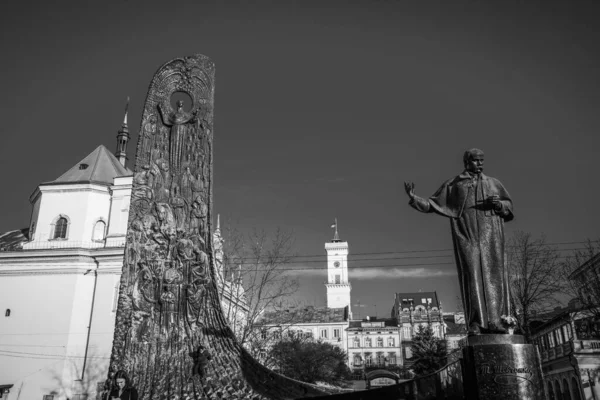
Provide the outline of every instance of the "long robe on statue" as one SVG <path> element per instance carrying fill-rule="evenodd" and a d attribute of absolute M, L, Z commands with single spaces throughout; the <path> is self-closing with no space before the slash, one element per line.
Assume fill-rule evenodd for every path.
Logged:
<path fill-rule="evenodd" d="M 512 201 L 506 189 L 497 179 L 480 174 L 473 174 L 466 170 L 461 174 L 445 182 L 429 200 L 416 196 L 408 203 L 420 212 L 435 212 L 450 219 L 458 276 L 469 330 L 479 332 L 479 327 L 497 329 L 501 327 L 501 315 L 508 315 L 508 293 L 507 274 L 504 259 L 504 222 L 513 220 Z M 501 206 L 499 210 L 495 210 L 485 200 L 491 196 L 498 196 Z"/>

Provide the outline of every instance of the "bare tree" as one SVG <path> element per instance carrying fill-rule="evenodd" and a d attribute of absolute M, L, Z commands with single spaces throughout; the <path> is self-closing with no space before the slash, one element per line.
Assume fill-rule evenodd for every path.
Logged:
<path fill-rule="evenodd" d="M 564 293 L 573 299 L 576 299 L 580 307 L 592 313 L 596 319 L 600 319 L 600 240 L 588 240 L 583 247 L 573 251 L 563 260 L 561 271 L 561 279 L 564 283 Z"/>
<path fill-rule="evenodd" d="M 518 326 L 528 342 L 531 336 L 530 323 L 534 315 L 550 311 L 552 307 L 558 303 L 557 295 L 562 289 L 558 273 L 561 265 L 558 250 L 547 244 L 545 237 L 535 239 L 528 233 L 517 230 L 509 240 L 507 259 L 509 278 L 509 284 L 511 305 L 513 316 L 518 320 Z"/>
<path fill-rule="evenodd" d="M 288 232 L 278 229 L 271 235 L 267 234 L 264 230 L 255 230 L 245 236 L 236 229 L 228 226 L 225 230 L 224 246 L 223 274 L 228 278 L 222 281 L 222 293 L 226 292 L 228 286 L 233 300 L 228 309 L 224 311 L 241 345 L 245 346 L 255 358 L 267 347 L 266 342 L 274 338 L 257 322 L 264 311 L 284 310 L 292 307 L 293 303 L 292 295 L 298 290 L 298 280 L 286 273 L 286 266 L 295 257 L 292 253 L 294 241 L 292 232 Z M 282 321 L 280 333 L 294 321 Z"/>
<path fill-rule="evenodd" d="M 88 361 L 84 373 L 82 373 L 82 357 L 78 356 L 71 358 L 67 357 L 65 362 L 69 367 L 72 374 L 67 381 L 63 375 L 63 368 L 57 369 L 51 369 L 48 373 L 52 376 L 53 384 L 51 387 L 45 388 L 49 394 L 53 394 L 57 397 L 65 396 L 65 398 L 69 398 L 77 400 L 82 399 L 92 399 L 94 395 L 98 398 L 102 397 L 102 393 L 98 389 L 105 382 L 108 368 L 108 357 L 102 356 L 91 350 L 88 356 Z"/>

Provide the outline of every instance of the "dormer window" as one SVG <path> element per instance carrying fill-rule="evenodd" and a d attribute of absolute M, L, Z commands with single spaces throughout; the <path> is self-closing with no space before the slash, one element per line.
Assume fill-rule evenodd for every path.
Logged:
<path fill-rule="evenodd" d="M 87 169 L 89 165 L 85 163 L 81 163 L 80 165 L 79 163 L 79 170 L 83 170 Z"/>

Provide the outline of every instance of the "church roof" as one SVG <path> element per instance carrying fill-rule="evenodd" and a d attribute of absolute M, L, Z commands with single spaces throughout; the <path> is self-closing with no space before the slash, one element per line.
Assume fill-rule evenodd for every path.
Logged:
<path fill-rule="evenodd" d="M 84 183 L 95 183 L 111 185 L 115 177 L 129 176 L 134 173 L 122 165 L 116 158 L 104 145 L 100 145 L 96 149 L 54 181 L 44 183 L 47 184 Z"/>
<path fill-rule="evenodd" d="M 265 312 L 262 317 L 260 323 L 265 325 L 278 324 L 322 323 L 330 323 L 343 322 L 348 319 L 347 307 L 341 308 L 331 308 L 307 306 L 309 307 L 300 307 L 292 309 Z"/>

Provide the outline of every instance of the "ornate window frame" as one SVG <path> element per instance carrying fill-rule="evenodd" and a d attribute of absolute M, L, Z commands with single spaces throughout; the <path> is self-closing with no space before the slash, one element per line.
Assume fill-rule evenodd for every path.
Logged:
<path fill-rule="evenodd" d="M 50 234 L 49 241 L 63 241 L 68 240 L 70 231 L 70 227 L 71 223 L 70 218 L 65 214 L 58 214 L 53 220 L 51 224 Z M 67 222 L 66 230 L 64 238 L 55 238 L 55 231 L 57 222 L 62 218 L 64 218 Z"/>

